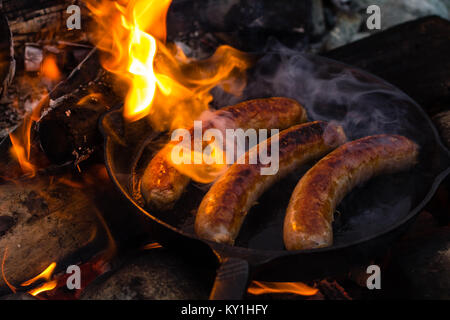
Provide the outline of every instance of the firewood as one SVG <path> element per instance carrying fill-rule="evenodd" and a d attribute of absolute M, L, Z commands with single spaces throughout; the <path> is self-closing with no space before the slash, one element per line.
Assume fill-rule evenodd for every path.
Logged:
<path fill-rule="evenodd" d="M 122 101 L 112 87 L 112 75 L 101 68 L 97 55 L 95 51 L 64 81 L 54 89 L 50 96 L 50 110 L 46 112 L 38 123 L 38 130 L 42 148 L 50 160 L 57 165 L 72 161 L 76 165 L 85 160 L 102 148 L 103 140 L 98 127 L 99 117 Z"/>
<path fill-rule="evenodd" d="M 92 250 L 102 251 L 107 243 L 103 238 L 105 234 L 103 226 L 100 222 L 97 209 L 89 194 L 84 192 L 86 186 L 80 182 L 74 181 L 67 174 L 53 177 L 38 176 L 34 179 L 12 182 L 0 185 L 0 211 L 3 217 L 8 217 L 13 220 L 13 224 L 0 238 L 0 259 L 4 260 L 3 271 L 7 281 L 21 292 L 20 284 L 32 278 L 37 275 L 53 262 L 57 262 L 59 267 L 65 269 L 68 265 L 61 265 L 62 261 L 90 245 Z M 4 280 L 0 276 L 0 296 L 11 292 Z M 78 255 L 76 259 L 80 259 L 83 255 Z M 67 261 L 75 264 L 77 261 Z"/>
<path fill-rule="evenodd" d="M 15 69 L 14 51 L 11 31 L 10 30 L 6 16 L 0 12 L 0 40 L 1 38 L 0 47 L 0 97 L 1 97 L 14 77 Z"/>

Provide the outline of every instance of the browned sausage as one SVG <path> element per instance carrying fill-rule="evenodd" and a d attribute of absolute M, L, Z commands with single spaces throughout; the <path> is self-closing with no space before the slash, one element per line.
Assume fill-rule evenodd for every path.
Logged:
<path fill-rule="evenodd" d="M 296 187 L 291 197 L 284 223 L 284 242 L 287 250 L 294 250 L 318 248 L 333 245 L 333 235 L 332 224 L 335 208 L 348 192 L 357 185 L 362 183 L 379 174 L 390 173 L 411 168 L 416 162 L 419 147 L 412 141 L 402 136 L 394 135 L 376 135 L 349 142 L 334 151 L 321 160 L 302 177 Z"/>
<path fill-rule="evenodd" d="M 291 99 L 278 98 L 257 99 L 244 102 L 218 110 L 214 113 L 213 120 L 203 122 L 203 130 L 214 127 L 213 123 L 217 120 L 223 120 L 227 123 L 231 123 L 234 128 L 251 129 L 284 129 L 296 124 L 306 122 L 306 110 L 297 102 Z M 171 208 L 181 196 L 189 182 L 190 178 L 177 171 L 170 161 L 168 155 L 171 151 L 174 144 L 170 143 L 156 154 L 147 167 L 143 175 L 141 182 L 141 192 L 148 206 L 158 210 L 166 210 Z"/>
<path fill-rule="evenodd" d="M 247 152 L 245 164 L 234 164 L 213 185 L 200 204 L 195 222 L 195 231 L 199 237 L 221 243 L 233 244 L 248 211 L 262 194 L 266 190 L 278 180 L 306 163 L 323 156 L 346 141 L 345 133 L 341 127 L 321 121 L 316 121 L 292 127 L 267 140 L 267 145 L 260 144 Z M 272 153 L 271 139 L 279 139 L 279 171 L 274 175 L 261 175 L 261 168 L 267 166 L 260 163 L 250 164 L 249 160 L 252 153 L 258 152 L 259 148 L 268 148 Z"/>

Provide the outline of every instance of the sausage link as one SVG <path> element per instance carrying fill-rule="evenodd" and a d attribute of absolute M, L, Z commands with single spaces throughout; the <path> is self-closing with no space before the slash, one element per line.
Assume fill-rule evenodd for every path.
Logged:
<path fill-rule="evenodd" d="M 336 207 L 346 194 L 356 186 L 379 174 L 391 173 L 410 168 L 416 163 L 418 154 L 418 146 L 412 141 L 403 136 L 393 135 L 376 135 L 350 142 L 333 151 L 314 166 L 301 178 L 292 195 L 286 212 L 283 235 L 285 246 L 288 250 L 294 250 L 320 248 L 332 245 L 333 239 L 332 221 Z"/>
<path fill-rule="evenodd" d="M 252 128 L 256 130 L 263 129 L 278 129 L 282 130 L 296 124 L 305 122 L 307 118 L 305 109 L 299 103 L 292 99 L 279 97 L 274 98 L 258 99 L 243 102 L 233 106 L 226 107 L 215 112 L 211 120 L 203 121 L 203 130 L 213 127 L 216 122 L 230 124 L 235 128 L 241 128 L 245 130 Z M 170 161 L 168 155 L 171 151 L 174 144 L 170 142 L 158 152 L 148 165 L 141 179 L 141 192 L 145 200 L 148 207 L 161 211 L 171 209 L 176 202 L 181 196 L 190 181 L 190 178 L 180 173 Z"/>
<path fill-rule="evenodd" d="M 346 141 L 345 133 L 341 127 L 321 121 L 316 121 L 292 127 L 268 139 L 266 143 L 254 147 L 246 153 L 244 164 L 235 163 L 213 185 L 200 204 L 195 222 L 195 231 L 199 237 L 221 243 L 233 244 L 247 213 L 261 195 L 278 180 L 310 161 L 320 158 Z M 273 175 L 261 175 L 261 168 L 269 166 L 260 163 L 250 164 L 249 159 L 262 148 L 267 148 L 272 153 L 272 139 L 278 139 L 279 147 L 279 171 Z"/>

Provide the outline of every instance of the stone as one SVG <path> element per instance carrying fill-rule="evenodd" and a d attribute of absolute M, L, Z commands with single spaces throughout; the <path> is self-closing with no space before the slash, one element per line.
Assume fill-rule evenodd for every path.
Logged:
<path fill-rule="evenodd" d="M 333 3 L 338 9 L 349 12 L 358 12 L 367 15 L 366 12 L 367 8 L 371 5 L 378 5 L 381 10 L 381 26 L 382 30 L 386 29 L 399 24 L 422 17 L 432 15 L 436 15 L 448 19 L 449 15 L 448 6 L 449 8 L 448 0 L 430 0 L 426 1 L 420 0 L 400 0 L 396 1 L 388 0 L 332 0 Z"/>
<path fill-rule="evenodd" d="M 312 3 L 311 13 L 312 17 L 312 29 L 311 31 L 313 36 L 320 36 L 326 32 L 326 28 L 325 21 L 323 4 L 322 0 L 313 0 Z"/>
<path fill-rule="evenodd" d="M 212 270 L 203 270 L 192 265 L 192 261 L 187 261 L 175 253 L 163 248 L 160 248 L 142 252 L 138 257 L 126 261 L 124 265 L 98 279 L 85 288 L 80 299 L 87 300 L 174 300 L 189 299 L 187 300 L 207 299 L 212 286 L 212 279 L 208 282 L 208 274 Z"/>
<path fill-rule="evenodd" d="M 329 33 L 326 37 L 324 41 L 324 50 L 328 51 L 333 49 L 344 45 L 352 41 L 354 37 L 359 31 L 362 20 L 361 15 L 357 13 L 347 12 L 339 12 L 336 18 L 336 25 Z"/>

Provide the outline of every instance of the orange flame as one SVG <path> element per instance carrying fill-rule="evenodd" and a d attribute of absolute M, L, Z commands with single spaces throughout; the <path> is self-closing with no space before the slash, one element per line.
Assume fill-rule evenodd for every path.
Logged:
<path fill-rule="evenodd" d="M 41 293 L 44 292 L 52 290 L 57 287 L 57 281 L 55 280 L 48 282 L 36 288 L 29 291 L 28 293 L 31 295 L 36 296 Z"/>
<path fill-rule="evenodd" d="M 317 294 L 318 290 L 300 282 L 273 282 L 253 281 L 248 289 L 248 293 L 254 295 L 258 295 L 274 293 L 290 293 L 305 296 L 312 296 Z"/>
<path fill-rule="evenodd" d="M 208 91 L 217 86 L 221 86 L 224 90 L 239 95 L 245 84 L 245 71 L 251 63 L 246 55 L 228 46 L 221 46 L 213 56 L 205 61 L 195 61 L 186 57 L 181 49 L 173 44 L 166 45 L 166 15 L 172 0 L 134 0 L 115 2 L 113 6 L 110 1 L 103 0 L 99 3 L 92 1 L 88 6 L 96 18 L 100 27 L 97 33 L 97 44 L 100 49 L 110 53 L 110 58 L 103 61 L 103 66 L 123 79 L 127 80 L 130 86 L 125 102 L 124 117 L 132 122 L 147 116 L 156 130 L 164 130 L 189 126 L 203 111 L 207 110 L 213 96 Z"/>
<path fill-rule="evenodd" d="M 7 279 L 4 271 L 4 267 L 7 255 L 7 252 L 8 248 L 6 247 L 4 251 L 4 253 L 1 265 L 1 271 L 2 277 L 5 283 L 10 289 L 13 293 L 16 293 L 16 288 L 12 285 L 11 285 Z"/>
<path fill-rule="evenodd" d="M 37 281 L 41 279 L 45 279 L 47 282 L 44 283 L 36 288 L 32 289 L 33 290 L 28 291 L 28 293 L 34 296 L 35 296 L 43 292 L 52 290 L 53 289 L 57 286 L 57 281 L 55 280 L 51 280 L 54 270 L 56 267 L 56 262 L 52 262 L 45 270 L 35 277 L 29 280 L 22 283 L 21 286 L 24 287 L 31 285 Z"/>
<path fill-rule="evenodd" d="M 89 8 L 96 18 L 99 28 L 96 33 L 97 45 L 101 50 L 109 53 L 109 58 L 102 61 L 104 68 L 130 83 L 124 106 L 124 117 L 129 121 L 135 121 L 147 116 L 155 130 L 162 131 L 191 127 L 203 112 L 209 109 L 209 104 L 213 98 L 209 91 L 215 87 L 221 87 L 224 91 L 239 96 L 246 85 L 246 70 L 251 64 L 251 56 L 228 46 L 220 46 L 209 59 L 198 61 L 188 58 L 176 44 L 166 44 L 166 16 L 172 0 L 136 0 L 112 1 L 103 0 L 101 1 L 90 1 Z M 226 165 L 212 165 L 211 161 L 192 166 L 178 165 L 177 169 L 197 182 L 210 183 L 226 169 Z M 221 154 L 221 147 L 215 145 L 211 158 Z M 196 158 L 199 154 L 195 153 L 185 156 Z"/>
<path fill-rule="evenodd" d="M 21 286 L 28 286 L 40 279 L 44 279 L 48 281 L 49 281 L 51 277 L 56 266 L 56 262 L 52 262 L 45 270 L 35 277 L 21 284 Z"/>
<path fill-rule="evenodd" d="M 11 153 L 18 161 L 23 173 L 28 176 L 34 177 L 36 173 L 36 167 L 30 161 L 31 135 L 31 128 L 34 122 L 38 120 L 40 115 L 41 110 L 48 100 L 47 92 L 45 92 L 41 100 L 32 107 L 32 112 L 26 115 L 20 127 L 19 127 L 13 132 L 9 134 L 10 140 L 12 144 Z"/>

